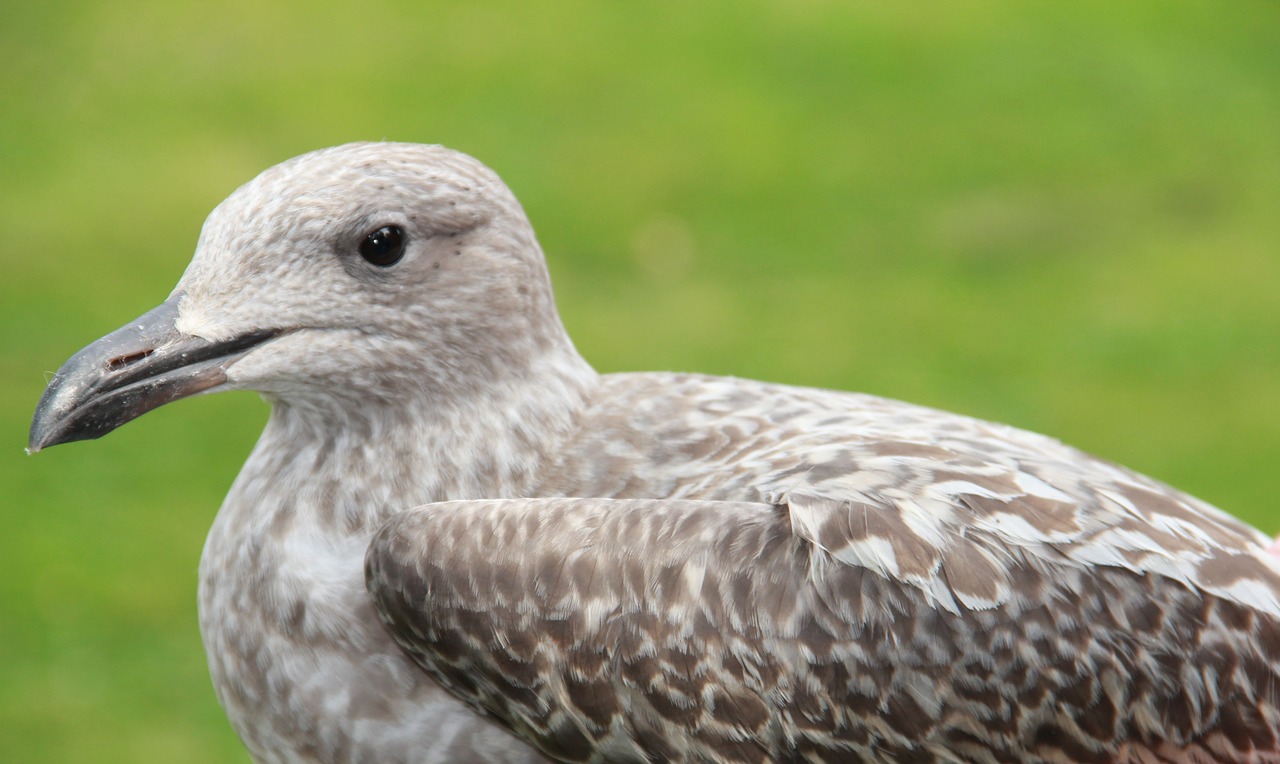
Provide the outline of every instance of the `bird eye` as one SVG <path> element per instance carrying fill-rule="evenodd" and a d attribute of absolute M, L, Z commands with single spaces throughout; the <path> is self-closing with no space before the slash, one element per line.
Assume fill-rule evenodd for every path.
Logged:
<path fill-rule="evenodd" d="M 359 246 L 359 253 L 367 262 L 380 267 L 388 267 L 395 264 L 404 256 L 404 235 L 402 229 L 395 225 L 381 226 L 368 234 Z"/>

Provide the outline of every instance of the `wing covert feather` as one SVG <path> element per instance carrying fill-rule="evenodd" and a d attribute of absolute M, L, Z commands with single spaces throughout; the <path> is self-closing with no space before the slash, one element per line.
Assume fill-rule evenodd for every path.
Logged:
<path fill-rule="evenodd" d="M 401 513 L 378 533 L 367 556 L 367 581 L 380 615 L 398 643 L 447 688 L 561 761 L 1060 761 L 1223 760 L 1274 761 L 1277 748 L 1280 624 L 1260 611 L 1153 573 L 1053 559 L 979 533 L 954 544 L 929 589 L 866 565 L 836 541 L 858 531 L 843 513 L 850 505 L 792 496 L 778 504 L 681 500 L 533 499 L 447 502 Z M 1000 561 L 1001 602 L 971 608 L 961 596 L 941 608 L 938 588 L 985 578 L 992 558 Z"/>

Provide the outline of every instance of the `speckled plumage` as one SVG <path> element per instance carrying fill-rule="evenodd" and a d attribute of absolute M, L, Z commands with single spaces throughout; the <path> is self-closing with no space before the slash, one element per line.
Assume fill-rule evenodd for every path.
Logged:
<path fill-rule="evenodd" d="M 129 332 L 68 362 L 37 411 L 32 447 L 95 436 L 174 397 L 210 389 L 258 389 L 273 405 L 268 426 L 214 522 L 201 563 L 201 624 L 218 698 L 258 762 L 676 761 L 1025 762 L 1280 761 L 1280 566 L 1260 534 L 1207 505 L 1157 482 L 1029 432 L 870 396 L 692 375 L 596 375 L 574 350 L 557 316 L 541 252 L 517 201 L 487 168 L 448 149 L 401 144 L 353 144 L 292 159 L 241 188 L 209 216 L 194 261 L 167 304 L 165 339 L 143 350 L 119 350 Z M 409 244 L 402 262 L 378 269 L 355 254 L 364 233 L 388 222 L 404 227 Z M 105 382 L 80 380 L 91 363 Z M 194 381 L 172 382 L 175 365 Z"/>

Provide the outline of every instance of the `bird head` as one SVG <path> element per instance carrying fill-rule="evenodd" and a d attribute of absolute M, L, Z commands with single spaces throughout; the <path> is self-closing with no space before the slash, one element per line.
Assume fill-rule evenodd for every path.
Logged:
<path fill-rule="evenodd" d="M 217 389 L 251 389 L 277 401 L 301 403 L 357 399 L 363 403 L 404 401 L 405 396 L 446 396 L 528 374 L 539 357 L 573 350 L 556 312 L 543 256 L 522 208 L 499 178 L 476 160 L 440 146 L 363 142 L 317 151 L 270 168 L 228 197 L 205 221 L 194 258 L 167 301 L 77 353 L 57 372 L 40 401 L 32 423 L 29 450 L 100 436 L 166 402 Z"/>

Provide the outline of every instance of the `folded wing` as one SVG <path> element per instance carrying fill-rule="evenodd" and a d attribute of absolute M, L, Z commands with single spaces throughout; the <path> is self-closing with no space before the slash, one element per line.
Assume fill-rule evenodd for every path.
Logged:
<path fill-rule="evenodd" d="M 1280 590 L 1273 568 L 1250 548 L 1221 553 L 1213 568 L 1253 588 L 1208 590 L 1167 560 L 1157 565 L 1088 560 L 1088 534 L 1036 542 L 1000 526 L 967 528 L 917 546 L 879 542 L 885 508 L 796 493 L 770 503 L 566 498 L 465 501 L 430 505 L 398 515 L 377 535 L 367 555 L 367 582 L 381 616 L 395 639 L 423 668 L 469 704 L 496 717 L 552 757 L 567 761 L 898 761 L 1013 760 L 1136 761 L 1206 756 L 1219 760 L 1273 761 L 1280 721 L 1280 620 L 1266 602 Z"/>

